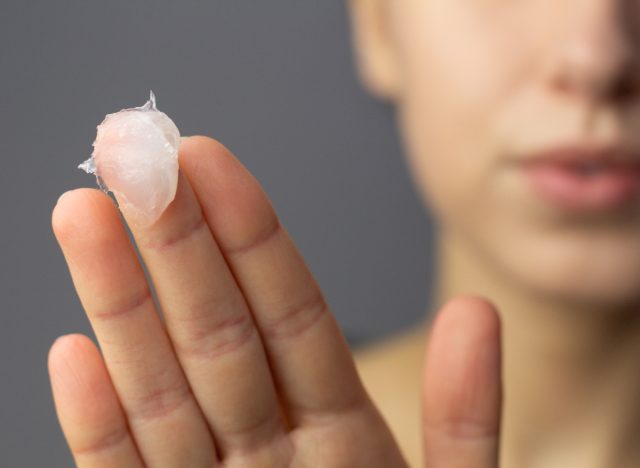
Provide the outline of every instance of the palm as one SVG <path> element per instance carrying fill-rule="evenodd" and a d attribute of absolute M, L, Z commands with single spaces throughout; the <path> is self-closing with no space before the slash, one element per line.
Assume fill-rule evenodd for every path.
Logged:
<path fill-rule="evenodd" d="M 344 339 L 316 283 L 257 182 L 223 146 L 213 140 L 196 136 L 183 142 L 180 155 L 181 173 L 177 196 L 158 222 L 147 228 L 131 228 L 148 270 L 164 317 L 163 322 L 150 293 L 150 287 L 113 204 L 101 191 L 83 189 L 75 191 L 58 204 L 53 214 L 53 227 L 68 264 L 74 284 L 101 346 L 102 354 L 84 335 L 69 335 L 51 348 L 49 365 L 57 413 L 76 462 L 79 467 L 278 467 L 283 466 L 372 467 L 406 466 L 390 433 L 363 389 Z"/>

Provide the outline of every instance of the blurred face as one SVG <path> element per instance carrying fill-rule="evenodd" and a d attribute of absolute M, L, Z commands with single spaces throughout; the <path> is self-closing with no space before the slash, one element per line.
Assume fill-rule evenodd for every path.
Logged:
<path fill-rule="evenodd" d="M 606 0 L 388 0 L 393 48 L 400 82 L 395 95 L 398 117 L 414 181 L 439 221 L 443 236 L 454 236 L 504 274 L 540 294 L 548 294 L 568 300 L 610 305 L 635 300 L 640 296 L 640 122 L 637 81 L 640 2 Z"/>

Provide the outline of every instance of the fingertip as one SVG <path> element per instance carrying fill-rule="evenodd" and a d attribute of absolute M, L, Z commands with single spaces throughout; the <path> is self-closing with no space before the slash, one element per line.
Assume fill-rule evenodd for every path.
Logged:
<path fill-rule="evenodd" d="M 121 463 L 126 460 L 129 466 L 141 466 L 141 464 L 132 465 L 133 461 L 138 460 L 138 455 L 128 432 L 125 417 L 116 392 L 99 350 L 90 338 L 77 332 L 57 337 L 49 351 L 49 371 L 55 408 L 63 432 L 74 457 L 82 457 L 83 463 L 77 462 L 78 465 L 105 466 L 126 466 Z"/>
<path fill-rule="evenodd" d="M 75 333 L 59 336 L 49 349 L 48 358 L 48 370 L 54 397 L 58 406 L 67 407 L 72 402 L 77 400 L 78 395 L 82 395 L 89 384 L 87 380 L 87 365 L 95 361 L 95 346 L 88 337 Z"/>
<path fill-rule="evenodd" d="M 59 374 L 63 366 L 68 368 L 77 357 L 85 355 L 95 350 L 95 346 L 89 337 L 79 333 L 73 333 L 62 335 L 56 338 L 49 349 L 48 356 L 48 369 L 51 374 Z"/>
<path fill-rule="evenodd" d="M 487 299 L 477 296 L 459 296 L 446 303 L 439 312 L 434 324 L 426 351 L 423 389 L 425 421 L 436 427 L 446 428 L 455 436 L 485 435 L 496 432 L 499 426 L 501 399 L 501 342 L 500 321 L 496 307 Z"/>
<path fill-rule="evenodd" d="M 489 300 L 479 295 L 466 294 L 457 296 L 449 300 L 440 310 L 436 316 L 433 326 L 432 335 L 438 335 L 442 334 L 448 336 L 462 329 L 468 329 L 473 331 L 476 336 L 481 340 L 488 340 L 497 339 L 500 334 L 501 323 L 497 307 Z"/>
<path fill-rule="evenodd" d="M 117 209 L 109 196 L 101 190 L 90 188 L 78 188 L 63 193 L 54 207 L 51 214 L 51 223 L 52 229 L 57 239 L 62 242 L 90 232 L 97 234 L 91 227 L 97 225 L 94 223 L 103 223 L 109 221 L 119 220 Z"/>
<path fill-rule="evenodd" d="M 180 152 L 202 154 L 209 154 L 224 153 L 231 154 L 231 152 L 222 142 L 215 138 L 205 135 L 201 135 L 193 135 L 181 137 Z"/>
<path fill-rule="evenodd" d="M 65 192 L 60 195 L 56 202 L 56 205 L 59 204 L 62 199 L 72 191 L 73 190 L 70 190 Z"/>
<path fill-rule="evenodd" d="M 48 356 L 48 368 L 55 399 L 59 408 L 69 415 L 82 418 L 98 413 L 105 412 L 105 408 L 112 409 L 114 402 L 110 379 L 100 352 L 96 345 L 89 337 L 79 333 L 73 333 L 58 337 L 50 348 Z"/>
<path fill-rule="evenodd" d="M 250 172 L 233 152 L 219 140 L 205 135 L 195 135 L 189 137 L 182 142 L 179 153 L 180 166 L 191 180 L 203 171 L 219 185 L 246 186 L 253 177 Z"/>
<path fill-rule="evenodd" d="M 92 340 L 84 334 L 78 333 L 70 333 L 57 337 L 54 341 L 50 349 L 50 353 L 52 352 L 61 353 L 75 354 L 78 350 L 95 347 Z"/>

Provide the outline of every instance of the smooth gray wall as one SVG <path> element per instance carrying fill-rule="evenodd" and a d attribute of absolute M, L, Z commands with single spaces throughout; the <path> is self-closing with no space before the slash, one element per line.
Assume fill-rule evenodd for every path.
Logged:
<path fill-rule="evenodd" d="M 76 295 L 50 226 L 50 213 L 59 194 L 72 187 L 95 186 L 95 180 L 75 167 L 89 156 L 96 126 L 106 113 L 144 103 L 151 87 L 158 97 L 158 106 L 175 120 L 183 134 L 207 134 L 223 141 L 263 184 L 281 218 L 314 272 L 349 340 L 354 346 L 409 326 L 423 315 L 428 303 L 430 270 L 429 221 L 409 180 L 391 110 L 365 93 L 357 80 L 353 64 L 344 0 L 201 0 L 96 1 L 4 0 L 0 7 L 0 143 L 3 165 L 0 171 L 1 247 L 0 289 L 0 467 L 72 467 L 72 461 L 56 420 L 46 368 L 47 350 L 58 335 L 80 331 L 95 339 Z"/>

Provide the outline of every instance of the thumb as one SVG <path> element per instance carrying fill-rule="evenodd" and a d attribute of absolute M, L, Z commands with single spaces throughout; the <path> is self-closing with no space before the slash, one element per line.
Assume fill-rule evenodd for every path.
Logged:
<path fill-rule="evenodd" d="M 500 322 L 496 309 L 487 301 L 477 297 L 465 296 L 451 300 L 439 311 L 432 329 L 424 365 L 422 397 L 422 415 L 425 459 L 428 468 L 494 468 L 498 466 L 501 407 L 502 395 L 501 370 Z"/>

